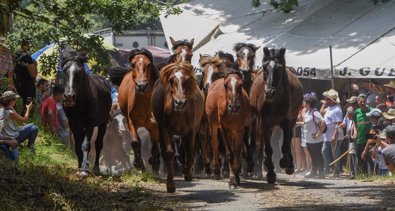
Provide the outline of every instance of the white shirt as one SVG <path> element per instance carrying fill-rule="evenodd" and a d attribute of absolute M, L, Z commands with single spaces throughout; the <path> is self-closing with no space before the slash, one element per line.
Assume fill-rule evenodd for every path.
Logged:
<path fill-rule="evenodd" d="M 308 111 L 306 111 L 303 118 L 304 119 L 303 132 L 306 143 L 319 143 L 323 141 L 324 141 L 323 135 L 321 134 L 317 139 L 313 139 L 313 134 L 314 134 L 318 131 L 320 126 L 320 122 L 324 119 L 320 113 L 317 109 L 314 109 L 307 112 Z M 314 119 L 313 117 L 314 114 Z"/>
<path fill-rule="evenodd" d="M 326 112 L 324 118 L 327 126 L 327 130 L 325 134 L 324 135 L 324 141 L 326 142 L 330 142 L 332 139 L 333 135 L 335 131 L 335 127 L 337 123 L 338 122 L 342 122 L 343 118 L 342 110 L 341 109 L 339 105 L 335 105 L 325 108 Z M 343 130 L 340 128 L 338 128 L 338 140 L 343 140 L 344 138 Z"/>

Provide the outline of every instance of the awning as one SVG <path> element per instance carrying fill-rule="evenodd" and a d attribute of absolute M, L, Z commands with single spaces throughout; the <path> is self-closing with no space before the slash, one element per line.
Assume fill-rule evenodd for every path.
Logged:
<path fill-rule="evenodd" d="M 286 14 L 281 11 L 273 10 L 266 1 L 262 1 L 262 6 L 258 8 L 252 8 L 249 2 L 234 0 L 193 0 L 181 6 L 184 12 L 179 16 L 161 17 L 162 24 L 167 40 L 171 36 L 176 39 L 195 38 L 194 56 L 192 60 L 193 65 L 198 66 L 199 54 L 213 54 L 217 51 L 221 50 L 235 54 L 232 49 L 234 44 L 238 42 L 247 42 L 256 44 L 260 46 L 277 47 L 283 47 L 287 48 L 286 57 L 287 65 L 295 68 L 299 76 L 305 78 L 331 80 L 331 64 L 329 46 L 332 46 L 334 77 L 341 78 L 361 78 L 365 77 L 374 78 L 395 78 L 395 1 L 391 1 L 375 6 L 371 0 L 350 0 L 346 1 L 340 0 L 299 0 L 299 6 L 293 12 Z M 257 65 L 261 65 L 263 54 L 262 47 L 257 52 Z"/>

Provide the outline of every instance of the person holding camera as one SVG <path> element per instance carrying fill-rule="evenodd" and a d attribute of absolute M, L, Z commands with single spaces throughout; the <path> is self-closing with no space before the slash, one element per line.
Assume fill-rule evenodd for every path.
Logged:
<path fill-rule="evenodd" d="M 395 125 L 388 125 L 383 131 L 380 135 L 380 138 L 385 140 L 375 139 L 375 140 L 378 145 L 382 148 L 383 148 L 382 152 L 382 156 L 385 164 L 387 167 L 388 171 L 392 173 L 392 174 L 395 173 Z"/>
<path fill-rule="evenodd" d="M 17 140 L 1 135 L 1 131 L 3 130 L 4 124 L 4 106 L 3 99 L 1 93 L 0 94 L 0 157 L 2 157 L 4 156 L 9 159 L 14 161 L 18 161 L 18 150 L 17 148 L 18 144 Z"/>
<path fill-rule="evenodd" d="M 28 121 L 29 117 L 32 107 L 32 102 L 26 106 L 26 114 L 22 117 L 16 112 L 14 108 L 16 104 L 16 99 L 20 97 L 14 91 L 7 91 L 3 93 L 3 98 L 5 106 L 4 115 L 4 127 L 2 131 L 1 130 L 1 135 L 7 137 L 17 140 L 19 144 L 28 139 L 28 147 L 31 153 L 35 156 L 35 143 L 38 132 L 38 127 L 31 123 L 27 124 L 22 127 L 17 127 L 17 122 L 24 123 Z"/>

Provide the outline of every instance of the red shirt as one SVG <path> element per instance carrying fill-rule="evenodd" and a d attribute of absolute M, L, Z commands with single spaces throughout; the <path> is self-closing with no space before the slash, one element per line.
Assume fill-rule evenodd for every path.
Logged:
<path fill-rule="evenodd" d="M 41 110 L 41 121 L 43 125 L 49 125 L 50 123 L 49 114 L 50 110 L 54 116 L 54 122 L 50 125 L 54 125 L 52 126 L 57 129 L 58 128 L 57 109 L 55 99 L 54 101 L 53 97 L 48 97 L 50 98 L 46 98 L 42 103 Z"/>

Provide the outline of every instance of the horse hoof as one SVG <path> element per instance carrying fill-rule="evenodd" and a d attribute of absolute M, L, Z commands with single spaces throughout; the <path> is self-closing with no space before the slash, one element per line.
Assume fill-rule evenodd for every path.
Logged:
<path fill-rule="evenodd" d="M 185 175 L 184 177 L 184 181 L 191 182 L 192 180 L 192 175 Z"/>
<path fill-rule="evenodd" d="M 295 170 L 294 168 L 287 168 L 286 167 L 285 172 L 287 175 L 291 175 L 294 174 Z"/>
<path fill-rule="evenodd" d="M 281 158 L 279 163 L 281 168 L 287 168 L 289 164 L 288 160 L 284 158 Z"/>
<path fill-rule="evenodd" d="M 254 165 L 250 166 L 252 165 L 248 165 L 247 168 L 247 173 L 253 173 L 254 171 Z"/>
<path fill-rule="evenodd" d="M 276 180 L 276 174 L 275 173 L 271 174 L 268 173 L 267 176 L 267 180 L 268 184 L 275 184 Z"/>
<path fill-rule="evenodd" d="M 79 175 L 83 177 L 87 177 L 89 175 L 89 171 L 82 171 L 82 169 L 79 173 Z"/>
<path fill-rule="evenodd" d="M 240 176 L 238 175 L 236 175 L 235 178 L 237 185 L 240 185 Z"/>
<path fill-rule="evenodd" d="M 138 170 L 144 171 L 145 169 L 144 164 L 142 160 L 136 162 L 135 160 L 133 163 L 134 167 Z"/>
<path fill-rule="evenodd" d="M 234 176 L 230 177 L 229 184 L 229 189 L 233 189 L 231 188 L 236 189 L 238 185 L 238 184 L 236 180 L 236 178 L 237 177 Z"/>
<path fill-rule="evenodd" d="M 225 178 L 229 178 L 229 171 L 224 170 L 223 173 L 223 177 Z"/>
<path fill-rule="evenodd" d="M 167 188 L 167 192 L 170 193 L 174 193 L 176 190 L 175 184 L 174 181 L 166 184 Z"/>

